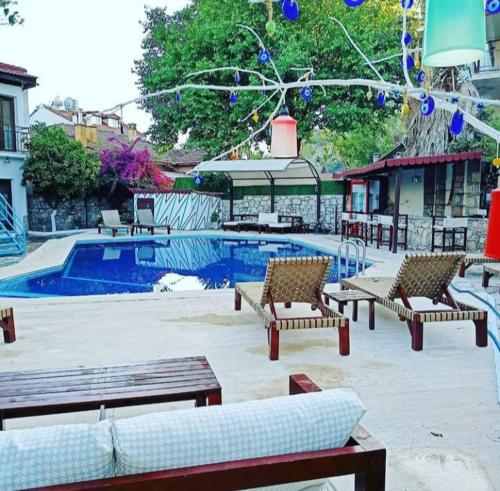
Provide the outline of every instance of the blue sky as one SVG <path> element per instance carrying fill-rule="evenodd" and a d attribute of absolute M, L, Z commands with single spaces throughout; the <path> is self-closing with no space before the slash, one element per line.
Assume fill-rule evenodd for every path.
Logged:
<path fill-rule="evenodd" d="M 189 0 L 19 0 L 18 8 L 25 20 L 24 26 L 0 27 L 0 61 L 22 66 L 38 77 L 39 87 L 29 91 L 30 111 L 38 104 L 48 103 L 58 95 L 63 98 L 70 97 L 77 99 L 81 108 L 87 110 L 101 110 L 137 96 L 136 77 L 131 72 L 133 61 L 141 55 L 142 28 L 138 22 L 144 19 L 144 4 L 154 7 L 165 7 L 169 13 L 186 5 Z M 141 130 L 148 129 L 149 116 L 135 107 L 130 106 L 124 112 L 126 122 L 136 122 Z"/>

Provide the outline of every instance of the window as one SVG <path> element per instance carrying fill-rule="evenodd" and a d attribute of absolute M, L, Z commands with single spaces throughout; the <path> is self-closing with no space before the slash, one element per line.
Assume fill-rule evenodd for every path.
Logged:
<path fill-rule="evenodd" d="M 14 99 L 8 97 L 0 96 L 0 150 L 16 151 L 16 141 L 14 103 Z"/>

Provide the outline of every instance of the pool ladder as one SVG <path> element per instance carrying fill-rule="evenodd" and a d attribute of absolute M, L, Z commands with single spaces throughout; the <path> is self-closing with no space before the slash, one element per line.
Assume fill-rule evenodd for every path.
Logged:
<path fill-rule="evenodd" d="M 366 265 L 366 245 L 362 239 L 358 238 L 352 238 L 347 241 L 343 242 L 338 246 L 337 253 L 338 269 L 337 267 L 339 282 L 342 277 L 342 252 L 345 248 L 345 262 L 344 260 L 345 268 L 345 278 L 347 278 L 349 272 L 350 246 L 354 246 L 353 247 L 356 253 L 356 268 L 355 277 L 359 277 L 360 263 L 360 246 L 362 251 L 361 260 L 361 271 L 364 276 Z"/>

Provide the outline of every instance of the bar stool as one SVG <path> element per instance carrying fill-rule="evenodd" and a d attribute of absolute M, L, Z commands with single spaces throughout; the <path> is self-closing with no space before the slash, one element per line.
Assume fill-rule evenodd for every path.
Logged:
<path fill-rule="evenodd" d="M 431 250 L 433 253 L 435 249 L 440 247 L 442 252 L 449 251 L 467 251 L 467 232 L 468 222 L 467 218 L 459 217 L 455 218 L 438 216 L 433 216 L 432 225 L 432 237 Z M 441 244 L 436 244 L 436 238 L 439 234 L 441 237 Z M 462 237 L 461 243 L 457 244 L 457 235 Z M 447 246 L 447 239 L 451 239 L 451 244 Z"/>
<path fill-rule="evenodd" d="M 378 220 L 376 241 L 377 243 L 377 249 L 379 249 L 380 245 L 388 245 L 389 249 L 392 245 L 394 235 L 397 241 L 397 245 L 403 247 L 404 250 L 407 250 L 408 242 L 408 215 L 399 215 L 399 220 L 396 231 L 394 231 L 393 216 L 387 215 L 377 215 L 377 220 Z M 388 239 L 384 239 L 384 232 L 388 232 L 389 236 Z M 403 232 L 401 241 L 400 238 L 400 232 Z"/>

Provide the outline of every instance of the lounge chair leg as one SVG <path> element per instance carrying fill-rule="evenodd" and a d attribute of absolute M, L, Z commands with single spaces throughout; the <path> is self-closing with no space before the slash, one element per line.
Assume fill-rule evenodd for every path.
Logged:
<path fill-rule="evenodd" d="M 374 300 L 371 300 L 367 303 L 369 303 L 369 329 L 371 330 L 375 330 L 375 304 Z"/>
<path fill-rule="evenodd" d="M 116 236 L 117 230 L 113 228 L 112 231 L 112 237 L 115 238 Z"/>
<path fill-rule="evenodd" d="M 459 273 L 458 273 L 461 278 L 465 277 L 466 268 L 465 266 L 465 262 L 462 262 L 460 266 Z"/>
<path fill-rule="evenodd" d="M 241 309 L 241 294 L 235 291 L 235 299 L 234 306 L 236 311 L 240 311 Z"/>
<path fill-rule="evenodd" d="M 358 302 L 356 299 L 354 302 L 353 300 L 352 311 L 352 319 L 355 323 L 358 319 Z"/>
<path fill-rule="evenodd" d="M 329 306 L 330 304 L 330 300 L 328 296 L 324 295 L 324 301 L 325 305 Z"/>
<path fill-rule="evenodd" d="M 482 281 L 482 286 L 485 288 L 489 287 L 489 281 L 492 276 L 493 275 L 486 271 L 483 272 Z"/>
<path fill-rule="evenodd" d="M 288 309 L 292 307 L 292 303 L 290 302 L 285 302 L 284 305 L 284 307 Z"/>
<path fill-rule="evenodd" d="M 348 356 L 350 353 L 350 348 L 349 325 L 349 321 L 347 318 L 344 326 L 339 327 L 339 354 L 342 356 Z"/>
<path fill-rule="evenodd" d="M 383 457 L 383 461 L 377 466 L 372 471 L 360 473 L 355 474 L 355 491 L 377 491 L 385 489 L 385 454 Z"/>
<path fill-rule="evenodd" d="M 476 330 L 476 346 L 481 347 L 487 347 L 488 341 L 487 316 L 483 319 L 474 321 L 475 326 Z"/>
<path fill-rule="evenodd" d="M 14 319 L 13 315 L 11 315 L 2 320 L 2 325 L 4 338 L 4 342 L 7 343 L 13 343 L 16 339 Z"/>
<path fill-rule="evenodd" d="M 275 326 L 273 322 L 268 330 L 269 344 L 269 357 L 271 361 L 279 360 L 279 332 Z"/>
<path fill-rule="evenodd" d="M 412 319 L 411 326 L 412 348 L 415 351 L 423 351 L 423 323 L 419 321 L 419 317 Z"/>

